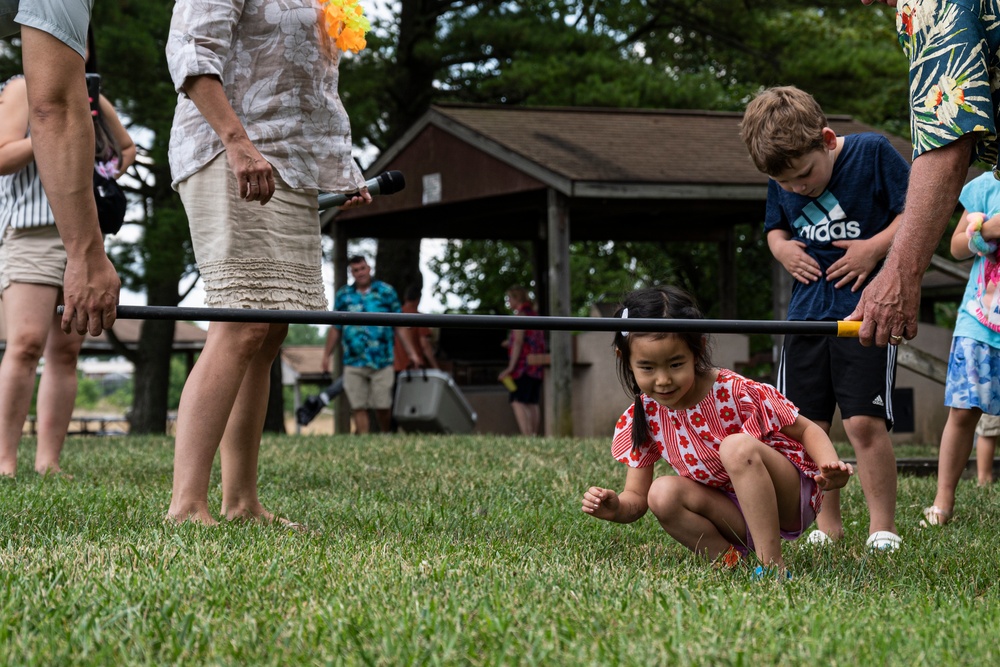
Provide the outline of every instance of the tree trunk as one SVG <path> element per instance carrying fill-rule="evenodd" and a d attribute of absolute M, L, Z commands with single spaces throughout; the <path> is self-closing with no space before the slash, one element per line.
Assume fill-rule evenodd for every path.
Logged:
<path fill-rule="evenodd" d="M 389 284 L 396 290 L 401 302 L 409 285 L 422 285 L 422 278 L 419 267 L 420 239 L 380 239 L 378 243 L 378 250 L 376 266 L 376 278 Z"/>
<path fill-rule="evenodd" d="M 132 408 L 129 418 L 130 434 L 166 433 L 170 367 L 174 335 L 175 323 L 171 321 L 150 320 L 143 322 L 135 359 L 134 392 Z"/>
<path fill-rule="evenodd" d="M 135 355 L 134 392 L 132 409 L 129 418 L 130 432 L 138 434 L 155 433 L 166 434 L 169 393 L 170 369 L 176 322 L 160 320 L 148 320 L 143 322 Z M 175 306 L 180 302 L 176 287 L 180 276 L 175 276 L 172 282 L 164 281 L 157 284 L 149 284 L 148 290 L 149 302 L 159 305 Z"/>
<path fill-rule="evenodd" d="M 269 398 L 265 417 L 264 432 L 286 434 L 282 379 L 280 353 L 272 365 L 271 369 L 269 389 Z"/>

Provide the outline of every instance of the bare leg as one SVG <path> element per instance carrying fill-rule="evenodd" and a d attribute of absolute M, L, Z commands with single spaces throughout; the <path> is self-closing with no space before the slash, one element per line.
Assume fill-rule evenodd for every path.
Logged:
<path fill-rule="evenodd" d="M 355 434 L 361 435 L 370 433 L 370 419 L 367 409 L 353 410 L 353 416 L 355 428 Z"/>
<path fill-rule="evenodd" d="M 662 476 L 655 479 L 647 495 L 649 507 L 665 531 L 680 543 L 696 554 L 712 560 L 728 550 L 732 544 L 745 544 L 747 530 L 745 521 L 736 505 L 723 493 L 692 480 L 676 476 Z"/>
<path fill-rule="evenodd" d="M 178 412 L 172 495 L 168 516 L 176 521 L 191 520 L 207 524 L 217 523 L 209 512 L 207 496 L 213 459 L 222 439 L 248 367 L 261 348 L 269 329 L 267 324 L 211 323 L 206 344 L 184 387 Z"/>
<path fill-rule="evenodd" d="M 720 447 L 720 460 L 728 473 L 743 511 L 749 533 L 753 539 L 757 556 L 764 565 L 784 569 L 781 547 L 780 529 L 793 530 L 800 528 L 800 477 L 798 471 L 792 463 L 776 450 L 749 436 L 739 434 L 726 437 Z"/>
<path fill-rule="evenodd" d="M 822 508 L 816 519 L 817 529 L 823 532 L 834 541 L 840 540 L 844 533 L 840 498 L 841 496 L 840 489 L 825 492 Z M 823 421 L 816 422 L 828 435 L 831 427 L 830 422 Z"/>
<path fill-rule="evenodd" d="M 235 518 L 273 520 L 273 516 L 265 510 L 259 501 L 257 484 L 259 450 L 269 395 L 271 366 L 287 333 L 287 325 L 272 323 L 259 350 L 250 363 L 244 376 L 223 437 L 221 441 L 222 496 L 222 507 L 225 517 L 231 520 Z"/>
<path fill-rule="evenodd" d="M 72 325 L 81 334 L 88 329 L 93 336 L 113 324 L 120 286 L 118 275 L 105 253 L 103 239 L 100 233 L 93 193 L 94 134 L 85 81 L 84 61 L 77 53 L 56 38 L 40 30 L 22 25 L 21 33 L 24 70 L 26 79 L 33 150 L 41 179 L 60 234 L 67 251 L 64 291 L 66 309 L 62 322 L 65 331 Z"/>
<path fill-rule="evenodd" d="M 975 429 L 982 412 L 977 408 L 969 409 L 951 408 L 942 435 L 939 453 L 937 490 L 933 505 L 947 513 L 954 511 L 956 489 L 966 465 L 970 457 Z"/>
<path fill-rule="evenodd" d="M 38 439 L 35 464 L 35 470 L 42 474 L 61 471 L 59 461 L 74 408 L 77 391 L 77 363 L 84 336 L 76 333 L 65 333 L 60 328 L 60 317 L 53 313 L 44 354 L 45 364 L 39 386 L 37 404 L 38 426 Z"/>
<path fill-rule="evenodd" d="M 540 412 L 538 404 L 529 404 L 517 401 L 512 401 L 511 404 L 519 430 L 522 435 L 536 435 L 538 431 L 538 427 L 540 420 Z"/>
<path fill-rule="evenodd" d="M 7 331 L 6 350 L 0 363 L 0 475 L 12 476 L 16 474 L 17 450 L 34 391 L 37 365 L 45 346 L 59 291 L 57 287 L 23 283 L 12 283 L 3 293 L 2 303 Z"/>
<path fill-rule="evenodd" d="M 391 429 L 391 410 L 387 409 L 376 409 L 375 413 L 380 432 L 383 433 L 389 433 Z"/>
<path fill-rule="evenodd" d="M 978 484 L 981 486 L 987 486 L 993 483 L 993 470 L 996 440 L 996 436 L 979 436 L 976 447 L 977 453 L 977 470 Z"/>
<path fill-rule="evenodd" d="M 856 454 L 858 465 L 858 475 L 870 514 L 869 534 L 879 531 L 897 532 L 895 521 L 895 516 L 897 489 L 897 474 L 895 457 L 891 440 L 882 418 L 867 416 L 855 416 L 843 421 L 845 430 Z"/>

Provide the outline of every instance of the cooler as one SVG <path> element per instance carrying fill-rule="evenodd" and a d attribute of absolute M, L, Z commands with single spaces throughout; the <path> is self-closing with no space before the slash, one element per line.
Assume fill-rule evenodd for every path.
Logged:
<path fill-rule="evenodd" d="M 405 370 L 398 375 L 393 408 L 393 418 L 403 430 L 411 432 L 453 433 L 469 433 L 474 429 L 477 416 L 450 375 L 437 369 Z"/>

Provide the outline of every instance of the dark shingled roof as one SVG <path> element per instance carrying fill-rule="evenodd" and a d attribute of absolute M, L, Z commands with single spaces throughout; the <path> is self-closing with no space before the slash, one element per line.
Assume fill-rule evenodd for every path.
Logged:
<path fill-rule="evenodd" d="M 392 196 L 376 198 L 370 206 L 323 213 L 324 224 L 334 219 L 347 238 L 370 236 L 382 238 L 537 238 L 539 219 L 544 219 L 550 190 L 567 197 L 572 239 L 662 240 L 667 225 L 674 240 L 721 240 L 734 223 L 763 221 L 768 179 L 755 169 L 739 136 L 740 113 L 703 111 L 461 105 L 435 105 L 367 170 L 370 176 L 391 168 L 404 172 L 407 188 Z M 828 120 L 835 131 L 844 135 L 876 130 L 845 116 L 832 116 Z M 890 142 L 908 159 L 911 150 L 907 141 L 889 135 Z"/>
<path fill-rule="evenodd" d="M 756 170 L 738 133 L 742 113 L 688 110 L 498 107 L 493 106 L 437 105 L 431 110 L 508 150 L 573 181 L 602 181 L 628 183 L 766 184 L 766 178 Z M 839 135 L 878 131 L 847 116 L 829 116 L 830 125 Z M 903 156 L 909 157 L 911 148 L 906 140 L 884 133 Z"/>

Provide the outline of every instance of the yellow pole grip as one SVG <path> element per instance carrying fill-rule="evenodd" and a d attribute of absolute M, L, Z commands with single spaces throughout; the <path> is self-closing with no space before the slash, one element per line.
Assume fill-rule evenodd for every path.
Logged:
<path fill-rule="evenodd" d="M 837 337 L 858 337 L 862 322 L 860 321 L 837 321 Z"/>

